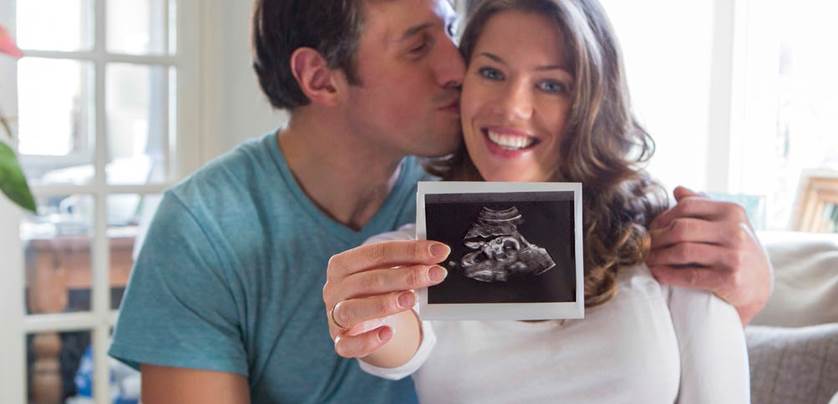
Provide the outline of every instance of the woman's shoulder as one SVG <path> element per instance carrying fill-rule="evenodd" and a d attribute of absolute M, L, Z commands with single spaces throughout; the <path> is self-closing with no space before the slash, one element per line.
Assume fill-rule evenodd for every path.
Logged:
<path fill-rule="evenodd" d="M 643 263 L 637 265 L 622 267 L 616 273 L 617 293 L 613 300 L 603 306 L 611 305 L 612 303 L 625 304 L 629 301 L 640 300 L 665 300 L 668 289 L 665 285 L 661 285 L 652 275 L 650 269 Z"/>
<path fill-rule="evenodd" d="M 652 300 L 659 300 L 668 307 L 670 311 L 687 311 L 692 315 L 721 310 L 725 310 L 725 306 L 730 306 L 711 292 L 706 290 L 675 287 L 659 283 L 651 273 L 650 269 L 642 263 L 637 265 L 621 268 L 617 273 L 618 292 L 614 299 L 602 306 L 608 306 L 615 302 L 617 306 L 629 304 L 633 301 Z M 679 317 L 685 313 L 678 313 Z"/>
<path fill-rule="evenodd" d="M 679 343 L 688 345 L 698 335 L 702 335 L 708 332 L 722 333 L 726 329 L 735 334 L 741 327 L 735 308 L 708 290 L 676 287 L 660 284 L 652 275 L 648 267 L 644 264 L 623 268 L 618 273 L 617 280 L 619 285 L 617 295 L 613 300 L 600 307 L 609 314 L 604 317 L 619 317 L 643 315 L 650 315 L 666 322 L 672 322 L 670 327 L 678 337 Z M 590 310 L 592 315 L 598 315 L 596 307 Z M 666 313 L 667 320 L 662 319 L 662 313 Z M 700 338 L 712 342 L 711 337 Z"/>

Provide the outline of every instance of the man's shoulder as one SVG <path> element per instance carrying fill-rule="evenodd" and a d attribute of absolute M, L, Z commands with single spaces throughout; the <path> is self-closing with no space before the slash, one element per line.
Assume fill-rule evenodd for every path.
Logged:
<path fill-rule="evenodd" d="M 275 164 L 271 155 L 264 145 L 264 137 L 246 141 L 235 148 L 210 161 L 185 179 L 173 187 L 170 191 L 186 202 L 200 195 L 212 194 L 214 196 L 235 195 L 249 186 L 248 182 L 259 181 L 264 181 L 276 171 Z"/>
<path fill-rule="evenodd" d="M 241 234 L 251 235 L 243 228 L 253 229 L 260 226 L 269 226 L 265 221 L 265 212 L 270 210 L 272 216 L 280 216 L 287 210 L 285 193 L 281 191 L 283 181 L 273 157 L 266 144 L 269 140 L 266 136 L 246 142 L 213 160 L 184 180 L 167 191 L 153 221 L 156 226 L 162 226 L 173 232 L 191 231 L 198 227 L 207 237 L 210 243 L 225 243 L 252 242 Z M 235 233 L 237 237 L 227 237 Z"/>

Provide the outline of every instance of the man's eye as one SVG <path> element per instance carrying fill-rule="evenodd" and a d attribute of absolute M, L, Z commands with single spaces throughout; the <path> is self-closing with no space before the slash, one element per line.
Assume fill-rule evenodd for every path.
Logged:
<path fill-rule="evenodd" d="M 558 81 L 552 80 L 545 80 L 538 83 L 537 85 L 539 89 L 545 92 L 553 94 L 562 94 L 568 92 L 568 88 L 565 84 Z"/>
<path fill-rule="evenodd" d="M 427 47 L 427 43 L 426 42 L 422 42 L 421 44 L 410 49 L 409 52 L 410 54 L 415 55 L 421 54 L 426 48 Z"/>
<path fill-rule="evenodd" d="M 456 36 L 457 32 L 458 23 L 459 19 L 454 19 L 446 25 L 446 33 L 447 33 L 449 37 L 453 38 Z"/>
<path fill-rule="evenodd" d="M 481 67 L 478 71 L 481 76 L 487 79 L 492 80 L 503 80 L 503 74 L 499 70 L 489 67 Z"/>

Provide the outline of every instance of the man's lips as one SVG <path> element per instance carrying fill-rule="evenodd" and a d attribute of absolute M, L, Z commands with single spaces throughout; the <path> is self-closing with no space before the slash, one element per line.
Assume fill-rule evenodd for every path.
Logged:
<path fill-rule="evenodd" d="M 459 112 L 459 99 L 454 99 L 452 102 L 440 108 L 440 110 L 448 111 L 453 112 Z"/>

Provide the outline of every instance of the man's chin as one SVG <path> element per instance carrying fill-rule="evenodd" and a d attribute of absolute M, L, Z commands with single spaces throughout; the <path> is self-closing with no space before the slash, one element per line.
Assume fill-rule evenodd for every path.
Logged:
<path fill-rule="evenodd" d="M 451 155 L 457 151 L 461 143 L 461 137 L 458 133 L 458 141 L 454 142 L 448 142 L 444 144 L 440 144 L 439 147 L 430 148 L 428 149 L 418 150 L 413 154 L 419 157 L 428 158 L 442 158 Z"/>

